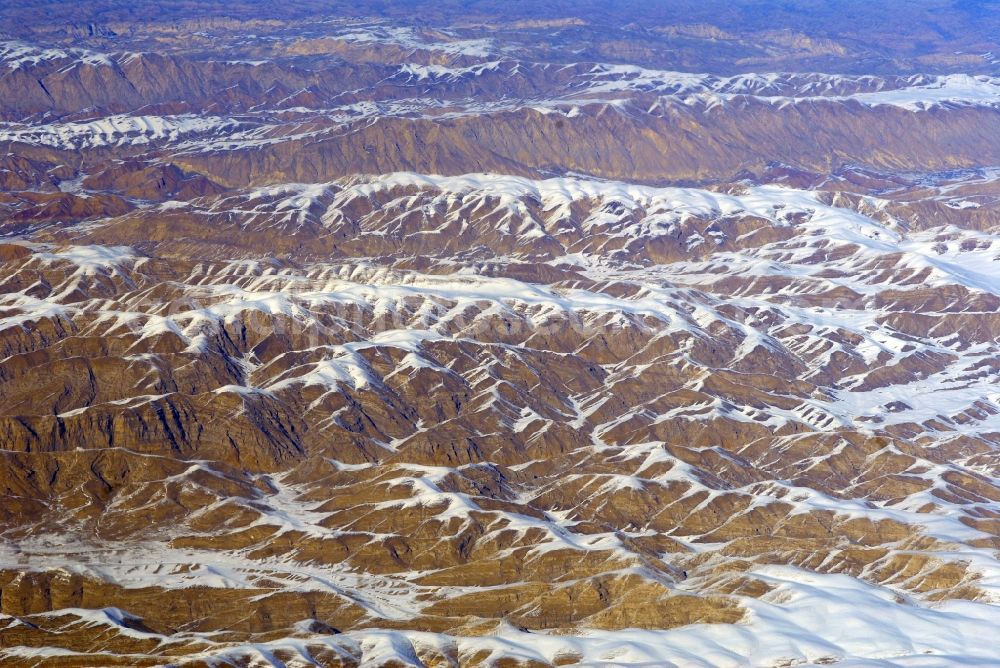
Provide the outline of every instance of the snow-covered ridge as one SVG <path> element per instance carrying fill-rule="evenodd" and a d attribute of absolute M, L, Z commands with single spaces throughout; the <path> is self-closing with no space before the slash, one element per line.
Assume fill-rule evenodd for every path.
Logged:
<path fill-rule="evenodd" d="M 12 141 L 70 149 L 150 144 L 159 141 L 175 141 L 185 135 L 222 132 L 239 128 L 243 125 L 235 120 L 214 116 L 200 116 L 192 114 L 171 116 L 145 116 L 117 115 L 86 122 L 62 122 L 34 125 L 15 123 L 0 123 L 0 141 Z"/>
<path fill-rule="evenodd" d="M 78 272 L 88 276 L 103 272 L 118 272 L 123 265 L 128 265 L 135 262 L 137 257 L 133 249 L 126 246 L 109 247 L 94 245 L 85 246 L 70 246 L 50 252 L 40 252 L 33 256 L 44 263 L 70 262 L 79 268 Z"/>
<path fill-rule="evenodd" d="M 450 177 L 408 173 L 396 173 L 327 184 L 289 184 L 259 188 L 221 202 L 223 212 L 295 220 L 328 221 L 360 197 L 390 208 L 404 201 L 409 209 L 476 212 L 519 237 L 548 234 L 581 201 L 588 207 L 576 207 L 583 233 L 613 223 L 617 216 L 606 211 L 635 212 L 636 219 L 612 233 L 622 239 L 649 239 L 683 233 L 682 223 L 691 217 L 707 221 L 746 216 L 796 230 L 794 239 L 747 250 L 716 251 L 705 260 L 696 259 L 650 267 L 632 278 L 650 281 L 642 297 L 619 299 L 581 290 L 554 292 L 539 286 L 463 273 L 443 278 L 419 277 L 352 276 L 344 282 L 321 271 L 322 281 L 297 297 L 308 301 L 308 310 L 321 310 L 335 303 L 374 304 L 395 314 L 408 299 L 424 298 L 450 311 L 482 301 L 529 312 L 533 327 L 542 327 L 548 315 L 574 313 L 618 313 L 660 319 L 671 331 L 700 332 L 699 325 L 719 319 L 718 314 L 693 320 L 670 305 L 673 298 L 655 286 L 665 279 L 702 287 L 733 276 L 752 282 L 778 280 L 769 296 L 757 295 L 738 302 L 748 312 L 777 303 L 795 321 L 818 331 L 849 331 L 858 339 L 852 347 L 838 343 L 827 352 L 858 352 L 868 365 L 901 363 L 914 349 L 913 343 L 883 331 L 886 311 L 864 307 L 864 300 L 888 290 L 900 294 L 958 287 L 977 293 L 1000 295 L 1000 242 L 990 235 L 951 227 L 905 232 L 889 217 L 875 217 L 828 203 L 821 194 L 777 186 L 747 186 L 730 194 L 692 188 L 659 188 L 625 183 L 565 177 L 540 180 L 497 174 L 470 174 Z M 807 399 L 796 411 L 749 411 L 728 414 L 735 419 L 750 419 L 776 425 L 802 421 L 824 429 L 832 425 L 921 423 L 942 416 L 958 415 L 978 402 L 995 416 L 982 419 L 980 429 L 1000 429 L 1000 402 L 990 374 L 967 378 L 966 367 L 988 361 L 992 347 L 964 350 L 961 338 L 944 334 L 921 351 L 933 354 L 963 354 L 940 372 L 889 387 L 857 388 L 861 377 L 827 397 Z M 838 304 L 835 309 L 792 304 L 810 291 L 847 290 L 862 297 L 856 305 Z M 629 276 L 609 269 L 599 256 L 580 252 L 559 261 L 585 269 L 596 282 Z M 887 203 L 870 197 L 865 203 L 873 216 Z M 809 335 L 816 345 L 825 345 L 822 335 Z M 257 301 L 258 297 L 241 297 L 236 304 Z M 338 368 L 351 366 L 345 359 L 336 361 Z M 324 371 L 319 380 L 335 377 Z M 280 311 L 293 314 L 290 304 Z M 525 202 L 534 201 L 533 214 Z M 752 330 L 743 330 L 755 342 Z M 851 249 L 838 257 L 838 249 Z"/>
<path fill-rule="evenodd" d="M 578 666 L 654 666 L 666 668 L 741 668 L 747 666 L 834 665 L 849 668 L 966 665 L 991 666 L 994 653 L 993 639 L 1000 630 L 993 605 L 955 600 L 935 607 L 896 603 L 894 591 L 861 582 L 845 575 L 815 573 L 792 567 L 775 565 L 754 567 L 753 574 L 774 588 L 762 598 L 740 597 L 751 614 L 743 624 L 696 624 L 669 630 L 585 631 L 572 635 L 522 631 L 507 625 L 484 637 L 459 637 L 425 632 L 372 628 L 332 635 L 313 635 L 303 628 L 303 637 L 248 644 L 220 644 L 207 633 L 185 632 L 179 636 L 207 645 L 205 652 L 188 658 L 241 663 L 250 660 L 254 666 L 310 665 L 314 660 L 307 647 L 328 647 L 341 656 L 365 657 L 365 665 L 412 662 L 418 650 L 516 659 L 550 665 L 564 657 L 576 657 Z M 136 555 L 142 565 L 102 565 L 102 574 L 109 571 L 133 586 L 164 586 L 187 581 L 203 586 L 254 586 L 253 575 L 262 572 L 260 561 L 240 561 L 219 553 L 193 554 L 151 546 L 147 556 Z M 265 571 L 269 577 L 286 577 L 290 590 L 320 586 L 358 599 L 366 609 L 402 619 L 416 607 L 405 582 L 362 574 L 332 573 L 326 569 L 298 565 L 295 574 Z M 166 640 L 166 636 L 135 630 L 122 624 L 130 617 L 123 610 L 66 608 L 49 614 L 75 616 L 81 623 L 139 639 Z M 41 660 L 74 655 L 72 651 L 14 646 L 0 650 L 0 658 Z M 181 573 L 163 574 L 163 564 L 176 569 L 199 558 L 207 561 Z M 50 557 L 42 558 L 71 572 L 86 571 L 77 564 L 66 564 Z"/>
<path fill-rule="evenodd" d="M 1000 105 L 1000 78 L 962 74 L 953 74 L 944 76 L 932 77 L 929 81 L 920 82 L 898 89 L 855 94 L 847 98 L 864 104 L 873 106 L 886 105 L 899 107 L 912 111 L 919 111 L 934 107 L 947 106 L 987 106 L 994 107 Z"/>
<path fill-rule="evenodd" d="M 453 80 L 471 76 L 480 76 L 486 72 L 495 72 L 499 69 L 503 61 L 491 61 L 464 67 L 453 67 L 431 64 L 427 65 L 405 64 L 400 68 L 400 74 L 408 81 L 433 81 L 441 79 Z"/>
<path fill-rule="evenodd" d="M 952 601 L 934 608 L 897 604 L 893 592 L 841 575 L 821 575 L 787 566 L 764 566 L 754 572 L 775 589 L 761 599 L 743 597 L 751 616 L 745 624 L 698 624 L 665 631 L 630 630 L 613 632 L 593 630 L 579 636 L 521 632 L 510 626 L 495 635 L 478 638 L 455 638 L 436 634 L 385 630 L 350 633 L 331 642 L 370 657 L 373 665 L 390 661 L 404 662 L 414 655 L 414 647 L 456 648 L 464 655 L 481 652 L 551 665 L 565 655 L 579 657 L 579 666 L 658 666 L 666 668 L 740 668 L 746 666 L 836 665 L 846 668 L 929 666 L 988 664 L 994 656 L 991 640 L 1000 630 L 995 607 L 981 603 Z M 247 657 L 263 660 L 278 647 L 295 647 L 279 641 L 265 646 L 239 646 L 222 654 L 228 658 Z"/>
<path fill-rule="evenodd" d="M 422 34 L 413 28 L 404 26 L 372 25 L 370 26 L 360 26 L 333 36 L 337 39 L 359 44 L 385 44 L 417 50 L 426 50 L 440 52 L 453 56 L 486 57 L 497 50 L 493 40 L 484 38 L 476 39 L 463 39 L 459 37 L 438 32 L 437 39 Z"/>
<path fill-rule="evenodd" d="M 816 193 L 773 185 L 746 187 L 740 192 L 732 194 L 690 187 L 654 187 L 615 181 L 569 177 L 557 177 L 539 180 L 503 174 L 469 174 L 458 176 L 442 176 L 397 172 L 350 184 L 338 196 L 339 201 L 354 196 L 370 197 L 378 192 L 401 188 L 437 189 L 446 195 L 462 196 L 472 194 L 498 199 L 501 205 L 512 206 L 525 199 L 540 201 L 544 210 L 569 215 L 569 205 L 585 200 L 619 206 L 627 210 L 643 209 L 647 222 L 661 222 L 665 230 L 684 217 L 722 217 L 738 214 L 746 214 L 766 219 L 780 226 L 788 225 L 792 214 L 820 215 L 822 222 L 837 220 L 838 225 L 828 231 L 831 235 L 866 242 L 899 240 L 898 234 L 869 218 L 850 210 L 824 204 Z"/>
<path fill-rule="evenodd" d="M 598 64 L 582 77 L 586 94 L 607 94 L 629 92 L 654 93 L 691 102 L 722 103 L 738 97 L 745 97 L 780 105 L 802 102 L 853 101 L 866 106 L 893 106 L 912 111 L 919 111 L 938 106 L 1000 106 L 1000 78 L 982 75 L 955 74 L 943 75 L 914 75 L 907 77 L 850 76 L 816 73 L 797 74 L 783 73 L 751 73 L 725 77 L 707 74 L 652 70 L 635 66 Z"/>
<path fill-rule="evenodd" d="M 72 60 L 92 65 L 113 66 L 115 62 L 110 55 L 86 49 L 76 48 L 48 48 L 16 40 L 0 41 L 0 65 L 10 69 L 15 69 L 34 66 L 46 62 L 52 62 Z"/>
<path fill-rule="evenodd" d="M 564 221 L 573 217 L 573 205 L 586 202 L 590 213 L 580 220 L 580 239 L 595 234 L 631 240 L 678 237 L 686 220 L 694 218 L 706 221 L 745 216 L 768 221 L 776 227 L 795 227 L 806 243 L 762 248 L 752 254 L 716 251 L 712 261 L 722 260 L 744 276 L 784 275 L 794 279 L 823 273 L 827 266 L 815 258 L 836 246 L 851 245 L 851 255 L 841 259 L 839 268 L 849 273 L 836 281 L 860 294 L 875 294 L 893 282 L 878 262 L 890 255 L 899 277 L 923 276 L 920 281 L 896 284 L 897 291 L 916 290 L 931 285 L 959 285 L 974 291 L 1000 295 L 997 254 L 1000 244 L 992 235 L 951 228 L 904 233 L 883 210 L 887 201 L 866 198 L 867 213 L 830 203 L 819 193 L 773 185 L 745 186 L 730 193 L 687 187 L 655 187 L 621 182 L 571 177 L 536 179 L 500 174 L 472 174 L 444 176 L 399 172 L 371 177 L 353 177 L 325 184 L 287 184 L 257 188 L 218 200 L 210 208 L 211 213 L 231 213 L 243 217 L 247 227 L 287 224 L 331 225 L 356 198 L 378 200 L 391 208 L 424 206 L 454 212 L 465 206 L 476 215 L 491 215 L 496 228 L 529 240 L 549 235 L 560 236 Z M 686 237 L 689 249 L 702 244 L 720 245 L 726 236 L 719 230 L 714 236 Z M 663 268 L 670 275 L 697 276 L 706 270 L 687 264 Z M 540 204 L 540 217 L 529 210 L 529 202 Z M 421 191 L 419 197 L 408 199 L 413 190 Z"/>

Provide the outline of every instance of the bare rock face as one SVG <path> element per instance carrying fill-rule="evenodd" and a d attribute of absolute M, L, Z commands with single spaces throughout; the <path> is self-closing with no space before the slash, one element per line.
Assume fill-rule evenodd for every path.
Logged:
<path fill-rule="evenodd" d="M 219 15 L 200 7 L 179 21 L 132 16 L 112 1 L 85 10 L 102 19 L 59 27 L 26 20 L 0 48 L 0 634 L 0 664 L 15 666 L 428 666 L 913 664 L 930 656 L 982 666 L 995 659 L 1000 539 L 1000 267 L 997 81 L 964 60 L 947 60 L 963 44 L 930 42 L 938 51 L 902 55 L 889 46 L 864 46 L 875 74 L 816 74 L 863 49 L 848 38 L 708 23 L 624 26 L 612 35 L 596 31 L 588 2 L 576 16 L 447 16 L 415 28 L 386 8 L 381 20 L 305 18 L 301 7 L 246 22 L 242 2 Z M 776 66 L 777 75 L 722 71 L 726 54 Z"/>

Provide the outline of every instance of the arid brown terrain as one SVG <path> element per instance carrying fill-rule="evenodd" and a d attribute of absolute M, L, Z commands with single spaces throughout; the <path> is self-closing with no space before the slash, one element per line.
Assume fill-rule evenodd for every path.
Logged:
<path fill-rule="evenodd" d="M 30 2 L 0 10 L 0 665 L 7 666 L 1000 666 L 1000 182 L 1000 46 L 990 43 L 993 16 L 960 3 L 911 3 L 904 27 L 887 27 L 852 2 L 843 3 L 857 30 L 824 13 L 807 20 L 780 10 L 634 9 L 598 2 L 515 9 L 444 4 L 412 17 L 393 2 L 386 7 L 304 3 L 284 10 L 248 2 L 156 4 Z"/>

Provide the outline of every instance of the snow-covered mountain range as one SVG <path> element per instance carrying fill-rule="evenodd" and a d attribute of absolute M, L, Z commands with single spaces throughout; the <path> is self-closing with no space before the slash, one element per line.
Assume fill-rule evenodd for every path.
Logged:
<path fill-rule="evenodd" d="M 861 44 L 849 33 L 808 34 L 733 23 L 624 24 L 603 35 L 585 2 L 574 15 L 469 13 L 410 22 L 386 8 L 383 15 L 245 16 L 192 5 L 186 21 L 136 15 L 108 0 L 88 24 L 18 23 L 0 44 L 0 664 L 15 666 L 806 666 L 994 665 L 1000 633 L 1000 149 L 1000 79 L 983 38 L 928 38 L 911 54 L 898 45 Z"/>

